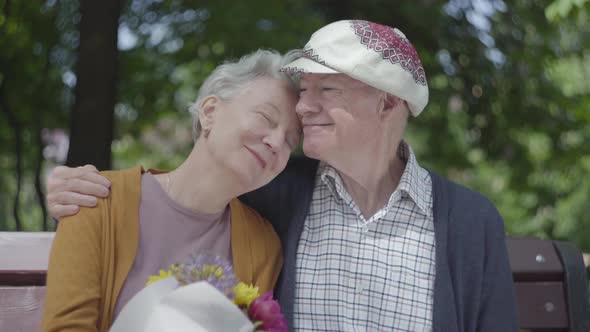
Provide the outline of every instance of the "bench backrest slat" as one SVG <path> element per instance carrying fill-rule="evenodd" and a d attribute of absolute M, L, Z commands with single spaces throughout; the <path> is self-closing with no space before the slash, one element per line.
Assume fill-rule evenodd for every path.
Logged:
<path fill-rule="evenodd" d="M 46 271 L 48 265 L 48 261 L 51 245 L 55 234 L 51 232 L 0 232 L 0 267 L 0 271 Z"/>
<path fill-rule="evenodd" d="M 11 331 L 26 332 L 40 331 L 45 295 L 45 281 L 49 255 L 54 233 L 0 232 L 0 331 Z"/>
<path fill-rule="evenodd" d="M 45 287 L 34 286 L 30 287 L 9 287 L 0 286 L 0 331 L 16 331 L 20 332 L 35 331 L 40 331 L 43 311 L 43 307 L 45 295 Z"/>

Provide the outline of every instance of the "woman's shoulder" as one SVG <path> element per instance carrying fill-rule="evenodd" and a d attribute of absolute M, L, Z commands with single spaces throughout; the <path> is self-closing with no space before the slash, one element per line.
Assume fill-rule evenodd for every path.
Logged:
<path fill-rule="evenodd" d="M 70 225 L 67 227 L 81 228 L 100 228 L 105 221 L 103 220 L 105 215 L 110 215 L 109 211 L 113 204 L 118 204 L 126 201 L 126 197 L 139 197 L 140 193 L 140 181 L 143 168 L 138 166 L 133 168 L 113 171 L 101 171 L 100 174 L 107 178 L 111 183 L 110 192 L 108 197 L 98 199 L 95 207 L 81 207 L 78 213 L 74 215 L 66 217 L 60 220 L 58 229 L 66 227 L 65 225 Z"/>
<path fill-rule="evenodd" d="M 263 251 L 264 254 L 270 255 L 274 255 L 274 252 L 281 252 L 281 241 L 277 233 L 271 223 L 260 215 L 257 211 L 236 199 L 233 199 L 230 204 L 232 219 L 232 223 L 237 223 L 232 226 L 232 230 L 241 232 L 250 243 L 251 248 L 255 247 Z M 242 219 L 241 221 L 235 220 L 236 217 Z"/>
<path fill-rule="evenodd" d="M 100 174 L 108 179 L 111 183 L 111 185 L 115 184 L 124 183 L 130 183 L 137 182 L 138 185 L 141 179 L 141 175 L 145 172 L 142 166 L 136 166 L 131 168 L 120 170 L 111 170 L 101 171 Z M 113 189 L 120 189 L 118 188 L 110 187 Z"/>
<path fill-rule="evenodd" d="M 230 202 L 232 218 L 232 235 L 232 250 L 235 254 L 233 258 L 236 274 L 242 281 L 257 285 L 263 293 L 272 290 L 278 278 L 283 263 L 281 242 L 277 234 L 270 223 L 259 215 L 255 210 L 235 199 Z M 236 260 L 243 260 L 237 263 Z"/>
<path fill-rule="evenodd" d="M 145 171 L 140 165 L 135 167 L 121 170 L 115 170 L 101 171 L 100 174 L 108 179 L 111 183 L 109 195 L 106 199 L 98 199 L 104 204 L 115 204 L 127 202 L 127 199 L 131 199 L 134 201 L 138 201 L 141 195 L 141 181 L 142 175 Z"/>
<path fill-rule="evenodd" d="M 280 240 L 271 223 L 260 215 L 255 209 L 243 203 L 238 199 L 233 199 L 230 203 L 230 207 L 232 211 L 232 217 L 239 216 L 244 220 L 243 224 L 248 226 L 243 229 L 251 234 L 255 234 L 259 237 L 264 237 L 268 241 L 274 242 L 280 248 Z"/>

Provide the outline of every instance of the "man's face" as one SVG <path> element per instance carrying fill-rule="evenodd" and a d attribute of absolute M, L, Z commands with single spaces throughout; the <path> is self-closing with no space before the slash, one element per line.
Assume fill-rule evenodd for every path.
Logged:
<path fill-rule="evenodd" d="M 354 158 L 366 158 L 371 156 L 370 148 L 375 146 L 375 141 L 380 136 L 377 132 L 383 128 L 380 124 L 380 114 L 379 109 L 383 104 L 384 93 L 359 81 L 342 74 L 302 74 L 301 79 L 301 87 L 300 98 L 296 107 L 296 111 L 302 123 L 304 136 L 303 145 L 303 151 L 307 156 L 327 162 L 335 167 Z"/>

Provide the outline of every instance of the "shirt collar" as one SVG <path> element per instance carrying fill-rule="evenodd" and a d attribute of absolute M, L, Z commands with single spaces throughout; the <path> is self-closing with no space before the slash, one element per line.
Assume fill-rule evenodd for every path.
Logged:
<path fill-rule="evenodd" d="M 409 144 L 402 140 L 399 145 L 397 153 L 399 158 L 404 161 L 406 165 L 401 177 L 397 188 L 390 197 L 386 208 L 389 210 L 394 203 L 399 199 L 399 194 L 396 195 L 396 192 L 404 193 L 408 195 L 424 215 L 428 216 L 431 214 L 432 202 L 432 191 L 430 177 L 428 171 L 420 166 L 417 161 L 414 153 Z M 352 199 L 345 189 L 344 184 L 337 170 L 333 167 L 324 162 L 320 162 L 318 173 L 321 179 L 327 186 L 334 196 L 338 197 L 346 201 L 351 201 Z"/>

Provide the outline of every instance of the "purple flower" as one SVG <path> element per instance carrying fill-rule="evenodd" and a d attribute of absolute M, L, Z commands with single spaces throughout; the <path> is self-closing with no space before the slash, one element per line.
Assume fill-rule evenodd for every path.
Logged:
<path fill-rule="evenodd" d="M 227 260 L 221 257 L 209 254 L 201 254 L 188 259 L 182 264 L 174 264 L 171 268 L 172 273 L 181 285 L 187 285 L 194 282 L 203 281 L 207 282 L 224 294 L 233 301 L 234 295 L 234 288 L 237 283 L 231 263 Z"/>
<path fill-rule="evenodd" d="M 248 315 L 253 322 L 263 322 L 257 329 L 258 331 L 275 332 L 287 332 L 287 325 L 284 317 L 281 311 L 279 303 L 272 298 L 272 292 L 268 292 L 254 300 L 250 305 L 248 311 Z"/>

